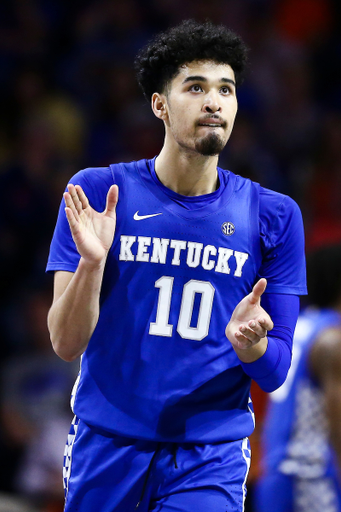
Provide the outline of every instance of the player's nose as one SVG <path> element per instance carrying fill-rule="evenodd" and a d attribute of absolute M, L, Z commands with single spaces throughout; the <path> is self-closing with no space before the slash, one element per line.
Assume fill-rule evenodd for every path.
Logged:
<path fill-rule="evenodd" d="M 212 113 L 221 112 L 221 106 L 218 98 L 217 95 L 213 94 L 208 94 L 210 95 L 206 95 L 205 100 L 202 107 L 203 112 L 208 113 Z"/>

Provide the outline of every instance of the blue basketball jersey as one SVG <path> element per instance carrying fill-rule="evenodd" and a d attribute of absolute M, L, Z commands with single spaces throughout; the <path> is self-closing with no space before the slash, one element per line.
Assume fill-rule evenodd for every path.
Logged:
<path fill-rule="evenodd" d="M 314 342 L 322 331 L 333 326 L 340 326 L 341 316 L 332 310 L 320 310 L 308 308 L 298 319 L 294 337 L 292 364 L 286 382 L 277 390 L 269 395 L 270 399 L 269 407 L 265 421 L 264 434 L 264 462 L 266 473 L 273 474 L 276 470 L 286 475 L 292 475 L 304 479 L 316 479 L 331 475 L 335 476 L 334 457 L 330 448 L 326 415 L 324 409 L 324 402 L 322 393 L 309 371 L 308 354 Z"/>
<path fill-rule="evenodd" d="M 249 380 L 225 334 L 225 328 L 237 303 L 250 292 L 258 277 L 268 278 L 267 293 L 306 294 L 302 219 L 296 203 L 286 196 L 263 189 L 258 184 L 218 168 L 220 186 L 214 193 L 198 197 L 184 197 L 162 186 L 155 173 L 153 160 L 116 164 L 106 168 L 86 169 L 74 176 L 71 182 L 82 186 L 93 208 L 103 212 L 109 187 L 114 183 L 118 184 L 117 226 L 113 243 L 107 259 L 100 300 L 101 305 L 98 323 L 81 361 L 81 371 L 72 398 L 74 413 L 88 424 L 115 434 L 159 441 L 206 443 L 241 439 L 251 434 L 254 427 Z M 72 239 L 62 203 L 52 243 L 47 271 L 64 270 L 75 272 L 80 258 Z"/>

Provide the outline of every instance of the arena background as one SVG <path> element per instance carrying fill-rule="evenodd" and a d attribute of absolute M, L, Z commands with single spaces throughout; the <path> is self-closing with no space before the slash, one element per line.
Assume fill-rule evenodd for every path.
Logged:
<path fill-rule="evenodd" d="M 0 512 L 62 512 L 62 451 L 70 417 L 68 400 L 77 365 L 63 363 L 51 350 L 46 325 L 46 315 L 51 302 L 52 277 L 45 275 L 45 265 L 60 200 L 67 181 L 79 169 L 90 166 L 105 166 L 113 162 L 154 156 L 162 146 L 163 131 L 137 87 L 133 70 L 134 57 L 139 48 L 157 32 L 186 18 L 207 19 L 227 25 L 242 36 L 250 48 L 250 66 L 245 82 L 238 92 L 239 112 L 232 137 L 220 160 L 220 165 L 274 190 L 291 195 L 301 207 L 306 229 L 307 250 L 341 239 L 341 3 L 335 0 L 151 0 L 0 0 L 0 362 L 1 366 L 0 405 Z M 253 393 L 258 420 L 256 433 L 252 437 L 254 456 L 249 481 L 248 511 L 252 511 L 252 486 L 262 468 L 258 440 L 266 398 L 255 385 Z M 12 500 L 20 497 L 22 505 Z"/>

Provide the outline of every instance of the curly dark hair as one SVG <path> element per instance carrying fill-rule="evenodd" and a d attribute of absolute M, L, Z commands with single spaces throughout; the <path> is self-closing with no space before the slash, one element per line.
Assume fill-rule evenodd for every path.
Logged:
<path fill-rule="evenodd" d="M 247 60 L 248 49 L 240 37 L 222 25 L 215 25 L 209 21 L 202 23 L 191 20 L 185 20 L 180 24 L 159 34 L 143 48 L 139 52 L 135 61 L 135 67 L 139 84 L 148 102 L 154 92 L 164 93 L 168 84 L 178 73 L 181 66 L 187 63 L 200 60 L 211 60 L 221 64 L 229 64 L 234 71 L 237 85 L 241 84 Z"/>

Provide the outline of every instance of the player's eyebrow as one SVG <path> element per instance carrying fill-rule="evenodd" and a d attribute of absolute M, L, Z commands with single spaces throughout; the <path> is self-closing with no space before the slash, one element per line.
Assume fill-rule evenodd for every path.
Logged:
<path fill-rule="evenodd" d="M 197 75 L 193 75 L 195 76 L 190 76 L 186 77 L 182 83 L 183 84 L 190 82 L 196 81 L 197 82 L 208 82 L 207 78 L 203 76 Z M 231 79 L 223 77 L 219 79 L 219 81 L 224 83 L 228 83 L 236 87 L 236 83 Z"/>

